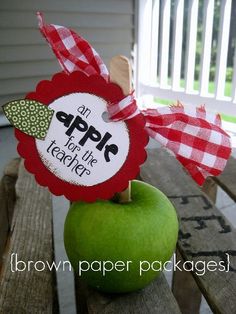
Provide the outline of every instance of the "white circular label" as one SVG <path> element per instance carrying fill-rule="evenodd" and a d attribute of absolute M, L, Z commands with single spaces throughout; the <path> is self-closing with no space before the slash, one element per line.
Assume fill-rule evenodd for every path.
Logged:
<path fill-rule="evenodd" d="M 73 93 L 68 95 L 61 97 L 52 102 L 49 106 L 55 111 L 45 140 L 36 139 L 36 146 L 42 161 L 49 170 L 60 179 L 75 185 L 92 186 L 106 181 L 115 175 L 123 165 L 128 155 L 130 142 L 127 126 L 124 122 L 115 122 L 105 121 L 104 116 L 104 112 L 106 112 L 107 104 L 105 100 L 97 96 L 86 93 Z"/>

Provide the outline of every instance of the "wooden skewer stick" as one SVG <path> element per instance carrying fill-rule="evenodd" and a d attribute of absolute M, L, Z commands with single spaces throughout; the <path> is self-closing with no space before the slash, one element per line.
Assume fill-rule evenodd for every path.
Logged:
<path fill-rule="evenodd" d="M 122 56 L 119 55 L 112 58 L 110 62 L 110 76 L 111 82 L 113 82 L 120 86 L 122 88 L 124 95 L 127 95 L 131 93 L 132 89 L 132 76 L 131 67 L 129 61 L 126 57 Z M 119 193 L 118 192 L 119 199 L 119 203 L 126 203 L 131 202 L 131 183 L 129 180 L 129 184 L 127 189 Z"/>

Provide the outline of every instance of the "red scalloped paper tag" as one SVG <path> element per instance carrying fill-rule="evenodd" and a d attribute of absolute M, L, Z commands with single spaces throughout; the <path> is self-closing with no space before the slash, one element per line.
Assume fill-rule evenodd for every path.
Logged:
<path fill-rule="evenodd" d="M 71 201 L 81 200 L 91 202 L 100 199 L 109 199 L 117 192 L 124 190 L 128 185 L 128 181 L 134 179 L 139 172 L 139 168 L 146 158 L 145 147 L 148 141 L 148 136 L 144 129 L 145 125 L 144 117 L 140 114 L 129 120 L 118 122 L 112 122 L 107 117 L 107 108 L 110 104 L 121 100 L 125 97 L 120 87 L 113 83 L 108 83 L 99 75 L 88 76 L 81 72 L 74 72 L 68 75 L 63 73 L 55 74 L 51 81 L 41 81 L 38 85 L 35 92 L 29 93 L 25 98 L 37 101 L 47 106 L 54 111 L 46 137 L 42 139 L 33 137 L 16 129 L 15 134 L 19 141 L 18 152 L 25 160 L 25 166 L 28 171 L 34 174 L 38 183 L 43 186 L 47 186 L 54 195 L 63 195 Z"/>

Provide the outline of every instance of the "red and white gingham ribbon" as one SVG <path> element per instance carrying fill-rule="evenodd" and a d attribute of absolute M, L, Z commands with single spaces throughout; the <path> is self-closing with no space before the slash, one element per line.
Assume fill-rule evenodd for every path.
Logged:
<path fill-rule="evenodd" d="M 130 119 L 139 114 L 144 115 L 146 122 L 146 129 L 149 135 L 160 143 L 172 152 L 199 185 L 203 184 L 206 177 L 210 175 L 217 176 L 222 172 L 231 153 L 231 145 L 229 136 L 221 127 L 221 123 L 220 116 L 207 113 L 203 107 L 193 110 L 184 108 L 179 102 L 176 106 L 165 107 L 156 109 L 149 109 L 141 111 L 137 108 L 136 102 L 132 93 L 118 103 L 108 105 L 108 111 L 110 118 L 114 121 L 118 121 Z M 69 73 L 78 70 L 82 71 L 88 75 L 98 74 L 108 80 L 109 76 L 107 68 L 95 50 L 91 47 L 89 43 L 72 31 L 62 26 L 50 25 L 44 25 L 42 15 L 38 12 L 39 26 L 41 31 L 49 43 L 65 72 Z"/>
<path fill-rule="evenodd" d="M 124 98 L 120 102 L 112 104 L 109 104 L 108 109 L 109 117 L 114 121 L 122 121 L 130 119 L 140 113 L 140 111 L 137 106 L 136 103 L 136 101 L 132 93 Z"/>
<path fill-rule="evenodd" d="M 143 111 L 146 121 L 146 126 L 148 134 L 168 149 L 173 152 L 176 157 L 199 185 L 203 184 L 207 176 L 217 176 L 222 172 L 231 153 L 231 143 L 228 135 L 221 127 L 220 115 L 208 114 L 203 107 L 193 110 L 185 108 L 182 106 L 171 106 L 157 109 L 150 109 Z"/>
<path fill-rule="evenodd" d="M 48 42 L 57 58 L 61 66 L 66 73 L 70 73 L 77 70 L 81 71 L 89 75 L 99 74 L 106 80 L 108 80 L 109 74 L 107 68 L 98 54 L 92 46 L 84 39 L 73 31 L 65 27 L 51 24 L 45 25 L 44 23 L 42 14 L 37 11 L 37 15 L 39 23 L 39 27 L 41 32 Z"/>

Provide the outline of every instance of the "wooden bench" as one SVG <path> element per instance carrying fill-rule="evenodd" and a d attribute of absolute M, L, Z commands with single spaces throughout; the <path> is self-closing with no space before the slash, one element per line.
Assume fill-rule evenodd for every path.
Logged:
<path fill-rule="evenodd" d="M 224 171 L 219 177 L 215 177 L 214 179 L 217 184 L 236 202 L 236 177 L 235 179 L 236 173 L 236 162 L 234 158 L 232 156 L 227 163 L 226 167 L 225 167 Z"/>
<path fill-rule="evenodd" d="M 177 256 L 185 261 L 224 261 L 227 253 L 230 259 L 230 272 L 212 271 L 206 271 L 205 275 L 200 276 L 193 272 L 175 272 L 171 290 L 163 273 L 153 283 L 141 291 L 123 295 L 110 295 L 100 293 L 88 287 L 75 276 L 75 286 L 77 313 L 143 313 L 197 313 L 199 309 L 200 299 L 198 288 L 205 297 L 214 313 L 236 313 L 236 231 L 216 207 L 207 195 L 203 193 L 182 169 L 178 162 L 171 156 L 163 150 L 148 150 L 148 158 L 141 171 L 141 178 L 164 192 L 172 201 L 178 214 L 180 227 Z M 11 261 L 14 265 L 14 253 L 18 254 L 19 259 L 25 261 L 47 261 L 52 264 L 54 258 L 52 217 L 52 201 L 51 196 L 47 189 L 36 184 L 33 176 L 25 171 L 22 161 L 16 159 L 8 164 L 0 185 L 0 313 L 59 313 L 58 304 L 55 273 L 46 269 L 40 272 L 34 270 L 18 272 L 11 272 Z M 223 187 L 234 200 L 236 195 L 235 182 L 234 178 L 236 174 L 235 160 L 231 159 L 224 173 L 215 181 Z"/>

